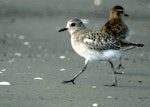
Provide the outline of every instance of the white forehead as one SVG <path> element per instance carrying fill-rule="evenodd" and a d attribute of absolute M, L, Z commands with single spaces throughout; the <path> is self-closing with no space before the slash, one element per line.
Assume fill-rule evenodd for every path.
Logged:
<path fill-rule="evenodd" d="M 67 27 L 68 27 L 73 23 L 78 24 L 82 24 L 82 21 L 79 19 L 72 19 L 67 22 Z"/>

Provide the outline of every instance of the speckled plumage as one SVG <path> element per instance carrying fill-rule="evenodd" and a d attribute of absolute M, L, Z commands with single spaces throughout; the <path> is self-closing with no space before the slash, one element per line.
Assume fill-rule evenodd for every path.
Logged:
<path fill-rule="evenodd" d="M 88 48 L 92 50 L 95 50 L 100 52 L 103 51 L 113 49 L 117 50 L 121 48 L 121 44 L 115 39 L 110 36 L 103 33 L 89 30 L 83 30 L 81 33 L 80 31 L 76 34 L 79 35 L 84 35 L 82 36 L 76 36 L 76 35 L 73 37 L 71 37 L 77 40 L 80 40 L 75 42 L 81 42 Z"/>
<path fill-rule="evenodd" d="M 120 39 L 129 41 L 130 37 L 129 33 L 129 29 L 127 25 L 126 25 L 122 19 L 122 16 L 127 14 L 124 14 L 124 8 L 121 6 L 115 6 L 111 9 L 110 13 L 110 17 L 108 21 L 101 27 L 100 31 L 102 32 L 110 35 Z"/>
<path fill-rule="evenodd" d="M 117 85 L 117 81 L 115 76 L 114 73 L 115 72 L 113 64 L 111 61 L 120 57 L 125 51 L 130 49 L 136 46 L 139 47 L 143 46 L 143 44 L 139 44 L 128 42 L 122 41 L 110 35 L 106 34 L 102 32 L 99 32 L 86 29 L 85 25 L 83 24 L 81 20 L 77 19 L 72 19 L 68 21 L 67 24 L 66 28 L 64 28 L 58 31 L 61 32 L 67 30 L 68 30 L 71 36 L 71 43 L 74 50 L 77 53 L 81 56 L 85 58 L 85 62 L 84 66 L 80 72 L 75 75 L 73 79 L 67 81 L 63 81 L 63 83 L 67 83 L 70 82 L 74 83 L 74 81 L 80 74 L 86 70 L 87 65 L 89 61 L 96 61 L 94 60 L 101 61 L 108 61 L 110 64 L 113 71 L 113 82 L 112 86 L 116 86 Z"/>

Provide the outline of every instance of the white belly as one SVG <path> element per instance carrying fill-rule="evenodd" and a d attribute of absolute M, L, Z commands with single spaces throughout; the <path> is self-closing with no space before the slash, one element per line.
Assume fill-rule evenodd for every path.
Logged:
<path fill-rule="evenodd" d="M 89 49 L 84 45 L 83 44 L 77 45 L 78 44 L 74 45 L 72 43 L 72 46 L 76 53 L 77 53 L 81 56 L 90 61 L 102 61 L 111 60 L 115 60 L 119 58 L 121 58 L 119 57 L 123 54 L 119 51 L 115 50 L 108 50 L 99 52 L 99 51 Z"/>
<path fill-rule="evenodd" d="M 121 58 L 119 57 L 123 54 L 121 52 L 114 50 L 108 50 L 106 51 L 101 52 L 95 51 L 86 51 L 85 55 L 84 53 L 83 56 L 84 58 L 89 60 L 90 61 L 104 61 L 111 60 L 115 60 L 119 58 Z"/>

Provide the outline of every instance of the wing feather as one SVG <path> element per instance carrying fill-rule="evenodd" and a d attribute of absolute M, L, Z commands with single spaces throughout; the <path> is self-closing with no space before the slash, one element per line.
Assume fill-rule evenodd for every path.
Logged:
<path fill-rule="evenodd" d="M 88 45 L 88 48 L 95 50 L 101 51 L 105 50 L 109 50 L 111 49 L 116 50 L 120 49 L 121 45 L 118 41 L 116 41 L 118 40 L 113 37 L 109 35 L 104 34 L 104 33 L 93 31 L 89 31 L 83 39 L 83 44 L 84 42 L 87 47 Z"/>

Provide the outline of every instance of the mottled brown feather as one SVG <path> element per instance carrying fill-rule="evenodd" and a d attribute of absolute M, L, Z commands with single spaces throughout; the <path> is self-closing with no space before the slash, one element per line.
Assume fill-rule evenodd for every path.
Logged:
<path fill-rule="evenodd" d="M 124 14 L 124 10 L 123 7 L 119 6 L 114 6 L 110 12 L 110 17 L 108 21 L 101 27 L 100 31 L 102 32 L 110 35 L 123 40 L 126 38 L 127 34 L 129 31 L 128 27 L 124 22 L 122 19 L 122 15 Z"/>

